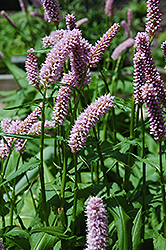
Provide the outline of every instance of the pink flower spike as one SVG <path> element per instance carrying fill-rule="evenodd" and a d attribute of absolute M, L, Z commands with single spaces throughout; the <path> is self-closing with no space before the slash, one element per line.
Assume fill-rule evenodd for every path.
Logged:
<path fill-rule="evenodd" d="M 127 14 L 127 21 L 129 26 L 131 26 L 133 22 L 133 14 L 131 9 L 128 9 Z"/>
<path fill-rule="evenodd" d="M 134 44 L 134 39 L 130 38 L 129 38 L 116 47 L 111 56 L 111 57 L 113 60 L 117 60 L 122 53 L 127 49 L 133 46 Z"/>
<path fill-rule="evenodd" d="M 37 62 L 37 57 L 35 53 L 30 53 L 34 51 L 34 49 L 32 48 L 26 52 L 28 52 L 27 58 L 25 64 L 26 71 L 27 73 L 27 77 L 30 81 L 29 80 L 29 84 L 37 89 L 39 88 L 39 84 L 40 82 L 38 69 Z"/>
<path fill-rule="evenodd" d="M 160 13 L 159 6 L 159 0 L 147 0 L 147 12 L 146 23 L 146 27 L 145 31 L 152 37 L 156 35 L 157 30 L 160 28 L 161 16 L 162 14 Z"/>
<path fill-rule="evenodd" d="M 90 64 L 91 67 L 96 67 L 98 63 L 101 59 L 101 58 L 115 36 L 119 30 L 120 27 L 118 23 L 114 23 L 111 27 L 95 44 L 95 46 L 92 46 L 90 52 L 91 55 Z"/>
<path fill-rule="evenodd" d="M 114 0 L 106 0 L 105 5 L 105 14 L 110 17 L 113 17 L 113 4 Z"/>
<path fill-rule="evenodd" d="M 106 95 L 104 95 L 100 97 L 96 100 L 89 106 L 85 109 L 83 113 L 78 117 L 71 131 L 70 132 L 69 142 L 68 142 L 71 149 L 72 153 L 76 153 L 82 148 L 85 143 L 90 130 L 102 116 L 106 114 L 114 105 L 113 96 L 110 96 L 110 94 Z"/>
<path fill-rule="evenodd" d="M 87 245 L 86 250 L 105 250 L 109 243 L 108 242 L 108 228 L 106 215 L 106 211 L 104 206 L 102 202 L 102 199 L 96 196 L 97 197 L 91 197 L 86 207 L 87 223 Z"/>
<path fill-rule="evenodd" d="M 41 1 L 43 4 L 46 14 L 48 21 L 49 22 L 54 22 L 56 26 L 57 24 L 57 27 L 62 20 L 61 12 L 59 6 L 58 1 L 56 0 L 41 0 Z"/>
<path fill-rule="evenodd" d="M 123 21 L 122 19 L 121 24 L 123 27 L 127 36 L 130 37 L 130 29 L 126 21 L 124 19 Z"/>

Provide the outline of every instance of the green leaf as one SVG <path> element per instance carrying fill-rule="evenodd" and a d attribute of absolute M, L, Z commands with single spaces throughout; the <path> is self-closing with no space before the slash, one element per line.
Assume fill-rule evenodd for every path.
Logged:
<path fill-rule="evenodd" d="M 4 61 L 11 74 L 12 74 L 14 78 L 22 88 L 26 88 L 31 85 L 27 84 L 29 83 L 28 78 L 27 80 L 25 71 L 16 66 L 16 65 L 6 61 Z"/>
<path fill-rule="evenodd" d="M 33 105 L 37 106 L 35 105 L 38 104 L 43 100 L 41 99 L 37 99 L 32 101 L 24 103 L 23 104 L 11 107 L 7 107 L 3 109 L 6 110 L 10 110 L 24 108 L 29 107 Z"/>
<path fill-rule="evenodd" d="M 143 158 L 132 153 L 130 154 L 132 155 L 141 162 L 145 162 L 143 163 L 148 164 L 154 168 L 160 173 L 160 168 L 158 164 L 152 162 L 152 160 L 150 160 L 147 158 Z"/>
<path fill-rule="evenodd" d="M 119 250 L 130 250 L 131 248 L 131 222 L 130 218 L 126 213 L 123 208 L 119 203 L 117 199 L 114 197 L 112 198 L 111 199 L 112 203 L 112 207 L 108 207 L 108 209 L 112 215 L 113 216 L 117 231 L 118 236 L 118 240 Z"/>
<path fill-rule="evenodd" d="M 14 228 L 3 235 L 3 236 L 7 238 L 11 241 L 17 246 L 21 248 L 21 249 L 28 250 L 30 249 L 29 237 L 30 237 L 28 232 L 25 231 L 18 227 L 16 227 Z"/>
<path fill-rule="evenodd" d="M 23 173 L 29 170 L 31 170 L 35 168 L 40 164 L 40 160 L 34 157 L 30 159 L 28 163 L 23 164 L 13 175 L 13 173 L 10 175 L 6 177 L 6 181 L 5 181 L 2 183 L 0 185 L 1 186 L 8 182 L 9 181 L 10 181 L 14 179 Z"/>
<path fill-rule="evenodd" d="M 72 236 L 71 236 L 64 234 L 64 232 L 63 228 L 58 226 L 53 226 L 55 227 L 46 227 L 36 228 L 31 231 L 32 234 L 38 232 L 42 232 L 53 235 L 53 236 L 57 236 L 58 238 L 65 239 L 70 239 L 74 237 Z"/>
<path fill-rule="evenodd" d="M 130 103 L 132 102 L 128 102 L 128 103 L 123 99 L 118 97 L 114 97 L 114 101 L 117 107 L 122 110 L 126 112 L 131 112 L 131 104 Z"/>
<path fill-rule="evenodd" d="M 56 243 L 57 239 L 58 238 L 50 235 L 49 235 L 46 233 L 40 232 L 42 233 L 33 233 L 30 238 L 31 250 L 51 250 L 55 243 Z"/>
<path fill-rule="evenodd" d="M 153 240 L 154 250 L 161 250 L 164 249 L 162 250 L 166 249 L 166 239 L 160 234 L 156 232 L 153 234 Z"/>
<path fill-rule="evenodd" d="M 142 221 L 141 217 L 142 213 L 142 209 L 140 209 L 137 214 L 133 222 L 132 233 L 132 249 L 134 250 L 138 250 L 140 246 L 141 242 L 141 237 Z"/>

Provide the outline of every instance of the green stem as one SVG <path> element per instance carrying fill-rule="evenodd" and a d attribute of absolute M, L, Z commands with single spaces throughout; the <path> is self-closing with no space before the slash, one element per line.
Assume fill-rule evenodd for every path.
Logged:
<path fill-rule="evenodd" d="M 107 195 L 110 196 L 109 182 L 108 179 L 106 171 L 107 170 L 104 164 L 104 162 L 101 150 L 97 136 L 95 128 L 93 126 L 93 130 L 95 137 L 95 138 L 97 142 L 97 149 L 99 157 L 101 164 L 101 168 L 103 172 L 104 177 L 104 181 L 107 191 Z"/>
<path fill-rule="evenodd" d="M 160 179 L 161 183 L 162 199 L 163 210 L 164 226 L 164 236 L 166 239 L 166 206 L 165 189 L 164 178 L 163 173 L 164 173 L 162 161 L 162 150 L 161 141 L 159 144 L 159 154 L 160 170 Z"/>
<path fill-rule="evenodd" d="M 44 174 L 44 161 L 43 157 L 44 143 L 44 131 L 45 115 L 45 101 L 46 91 L 44 91 L 43 100 L 42 112 L 41 117 L 41 129 L 40 146 L 40 158 L 41 162 L 39 167 L 40 181 L 41 185 L 42 201 L 43 216 L 46 224 L 48 227 L 48 220 L 47 211 L 46 196 L 45 191 Z"/>
<path fill-rule="evenodd" d="M 74 199 L 73 208 L 72 223 L 72 233 L 74 236 L 75 232 L 75 228 L 76 218 L 77 202 L 77 193 L 78 189 L 77 178 L 77 157 L 74 153 L 74 160 L 75 174 L 75 178 L 74 193 Z"/>
<path fill-rule="evenodd" d="M 142 234 L 143 232 L 143 238 L 144 240 L 145 226 L 145 208 L 146 192 L 146 164 L 143 162 L 142 166 L 143 170 L 143 201 L 142 216 L 143 230 Z M 144 125 L 143 112 L 143 108 L 141 105 L 141 122 L 142 138 L 142 149 L 143 147 L 142 158 L 146 157 L 145 156 L 145 129 Z"/>
<path fill-rule="evenodd" d="M 131 144 L 130 148 L 130 152 L 128 156 L 128 166 L 125 166 L 125 174 L 123 182 L 123 189 L 126 190 L 127 190 L 129 182 L 130 174 L 131 170 L 130 172 L 131 164 L 131 154 L 133 150 L 133 146 Z M 131 141 L 134 137 L 134 128 L 135 112 L 135 105 L 134 98 L 132 95 L 132 109 L 131 113 L 130 126 L 130 139 Z"/>
<path fill-rule="evenodd" d="M 63 152 L 63 157 L 64 155 L 63 164 L 63 171 L 62 176 L 61 191 L 61 208 L 64 208 L 64 203 L 65 189 L 66 181 L 67 165 L 66 150 L 65 143 L 63 143 L 63 149 L 64 147 Z"/>
<path fill-rule="evenodd" d="M 9 222 L 10 226 L 13 226 L 13 217 L 15 206 L 15 191 L 16 179 L 14 179 L 12 189 L 11 201 L 10 208 L 10 218 Z M 17 161 L 16 170 L 17 172 L 19 164 L 19 163 L 21 155 L 20 153 Z"/>

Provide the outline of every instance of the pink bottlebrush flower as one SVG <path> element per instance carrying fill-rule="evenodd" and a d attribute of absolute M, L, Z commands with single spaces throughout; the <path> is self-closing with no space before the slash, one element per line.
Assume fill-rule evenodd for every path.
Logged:
<path fill-rule="evenodd" d="M 35 8 L 41 8 L 42 7 L 41 0 L 32 0 L 33 4 L 34 4 Z"/>
<path fill-rule="evenodd" d="M 133 59 L 134 66 L 133 83 L 134 89 L 134 93 L 135 103 L 142 104 L 144 102 L 142 96 L 142 86 L 144 86 L 146 82 L 145 71 L 145 55 L 138 52 L 136 52 Z"/>
<path fill-rule="evenodd" d="M 43 64 L 40 72 L 40 76 L 41 82 L 44 86 L 46 88 L 51 84 L 56 82 L 60 77 L 61 75 L 64 62 L 66 61 L 73 47 L 75 47 L 78 42 L 79 37 L 80 35 L 80 31 L 75 29 L 71 31 L 70 30 L 66 33 L 64 37 L 57 42 L 53 48 L 48 54 L 44 64 Z"/>
<path fill-rule="evenodd" d="M 76 28 L 80 27 L 80 26 L 86 22 L 88 22 L 88 18 L 83 18 L 79 20 L 76 22 Z"/>
<path fill-rule="evenodd" d="M 9 153 L 10 149 L 10 147 L 11 147 L 14 140 L 14 138 L 12 137 L 4 137 L 4 139 L 1 139 L 0 146 L 0 158 L 3 160 L 5 160 L 7 157 Z M 1 126 L 2 130 L 4 127 L 4 132 L 7 133 L 17 134 L 17 130 L 18 126 L 20 126 L 21 121 L 18 120 L 14 121 L 10 120 L 12 119 L 4 119 L 1 123 L 2 125 Z"/>
<path fill-rule="evenodd" d="M 164 115 L 164 113 L 158 100 L 156 89 L 153 86 L 153 84 L 145 84 L 142 88 L 142 95 L 148 109 L 148 113 L 150 124 L 150 133 L 153 134 L 155 140 L 160 142 L 166 139 L 166 121 Z"/>
<path fill-rule="evenodd" d="M 127 14 L 127 21 L 129 26 L 131 26 L 133 21 L 133 14 L 131 9 L 128 9 Z"/>
<path fill-rule="evenodd" d="M 17 27 L 15 23 L 14 22 L 4 10 L 2 10 L 1 13 L 1 15 L 3 15 L 14 29 L 17 29 Z"/>
<path fill-rule="evenodd" d="M 90 54 L 91 52 L 90 66 L 92 67 L 96 67 L 98 62 L 102 59 L 101 58 L 115 36 L 119 30 L 120 27 L 119 24 L 115 23 L 100 39 L 95 44 L 95 46 L 92 46 L 91 49 Z"/>
<path fill-rule="evenodd" d="M 161 46 L 162 49 L 164 54 L 165 62 L 166 64 L 166 41 L 162 43 Z M 164 68 L 166 72 L 166 65 Z"/>
<path fill-rule="evenodd" d="M 68 30 L 73 30 L 75 27 L 76 29 L 75 16 L 72 14 L 67 14 L 66 17 L 66 25 Z"/>
<path fill-rule="evenodd" d="M 7 118 L 2 121 L 1 122 L 1 127 L 5 133 L 15 134 L 22 135 L 30 134 L 31 128 L 34 123 L 35 122 L 36 122 L 41 113 L 41 103 L 40 106 L 35 108 L 35 110 L 26 118 L 22 121 L 17 120 L 15 121 L 12 120 Z M 4 137 L 5 141 L 2 138 L 0 145 L 0 158 L 4 160 L 5 160 L 8 155 L 9 151 L 10 148 L 15 138 L 13 137 Z M 22 147 L 25 141 L 25 139 L 17 138 L 14 143 L 14 148 L 15 146 L 17 151 L 23 150 L 22 149 Z M 7 144 L 5 142 L 6 140 Z"/>
<path fill-rule="evenodd" d="M 56 25 L 60 25 L 58 24 L 62 21 L 62 17 L 61 14 L 62 14 L 60 10 L 59 5 L 57 0 L 41 0 L 41 1 L 43 4 L 43 6 L 45 10 L 48 21 L 49 22 L 54 22 L 55 24 Z"/>
<path fill-rule="evenodd" d="M 81 83 L 82 84 L 81 89 L 82 89 L 89 84 L 91 80 L 91 76 L 90 71 L 88 68 L 89 67 L 90 55 L 91 44 L 89 44 L 89 42 L 83 38 L 81 32 L 78 38 L 78 41 L 75 47 L 71 50 L 70 57 L 71 71 L 74 72 L 75 76 L 75 77 L 77 80 L 77 85 L 79 88 Z M 82 82 L 84 75 L 85 71 L 87 71 L 83 82 Z"/>
<path fill-rule="evenodd" d="M 62 125 L 64 121 L 67 114 L 68 110 L 69 101 L 71 97 L 72 89 L 70 86 L 76 86 L 77 82 L 76 75 L 73 73 L 75 72 L 69 72 L 68 74 L 64 74 L 62 79 L 61 82 L 61 83 L 69 85 L 67 86 L 61 86 L 58 92 L 58 96 L 57 96 L 55 104 L 53 110 L 53 116 L 52 118 L 58 126 Z"/>
<path fill-rule="evenodd" d="M 113 4 L 114 0 L 106 0 L 105 5 L 105 14 L 109 16 L 109 17 L 113 17 Z"/>
<path fill-rule="evenodd" d="M 27 11 L 28 5 L 27 0 L 19 0 L 20 6 L 22 11 L 25 12 Z"/>
<path fill-rule="evenodd" d="M 72 153 L 77 153 L 83 146 L 84 145 L 90 130 L 96 123 L 109 109 L 113 107 L 114 103 L 113 98 L 115 97 L 110 96 L 110 94 L 106 95 L 104 95 L 100 97 L 84 110 L 84 111 L 77 119 L 71 131 L 70 132 L 69 143 Z"/>
<path fill-rule="evenodd" d="M 123 27 L 127 36 L 130 37 L 130 29 L 126 21 L 124 19 L 123 21 L 122 19 L 121 24 Z"/>
<path fill-rule="evenodd" d="M 165 89 L 163 80 L 162 80 L 160 75 L 158 72 L 153 60 L 151 51 L 150 46 L 150 39 L 147 33 L 145 32 L 138 32 L 135 41 L 136 49 L 138 53 L 144 54 L 144 63 L 145 67 L 144 67 L 146 82 L 152 83 L 157 92 L 158 100 L 165 108 L 166 106 L 166 89 Z"/>
<path fill-rule="evenodd" d="M 29 84 L 34 87 L 38 89 L 39 87 L 40 82 L 38 68 L 37 61 L 37 57 L 35 53 L 30 53 L 34 51 L 34 49 L 32 48 L 26 52 L 28 52 L 28 53 L 25 63 L 26 73 L 27 71 L 27 77 L 29 80 Z"/>
<path fill-rule="evenodd" d="M 113 60 L 117 60 L 122 53 L 127 49 L 133 46 L 134 44 L 134 39 L 130 38 L 129 38 L 116 47 L 111 56 L 111 57 Z"/>
<path fill-rule="evenodd" d="M 54 45 L 68 33 L 68 31 L 63 29 L 60 30 L 52 31 L 49 36 L 45 36 L 42 40 L 43 44 L 43 47 L 49 47 L 47 46 L 54 47 Z"/>
<path fill-rule="evenodd" d="M 102 199 L 96 196 L 97 197 L 91 197 L 86 207 L 87 223 L 87 245 L 86 250 L 105 250 L 109 243 L 108 238 L 108 224 L 106 214 L 106 210 L 103 204 Z"/>
<path fill-rule="evenodd" d="M 162 14 L 160 13 L 159 6 L 159 0 L 147 0 L 147 9 L 146 26 L 145 30 L 150 36 L 154 36 L 156 35 L 156 31 L 160 28 L 161 16 Z"/>

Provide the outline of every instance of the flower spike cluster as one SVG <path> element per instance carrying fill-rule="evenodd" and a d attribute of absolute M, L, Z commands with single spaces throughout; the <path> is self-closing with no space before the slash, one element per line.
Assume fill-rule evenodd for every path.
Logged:
<path fill-rule="evenodd" d="M 58 2 L 57 0 L 41 0 L 42 4 L 43 2 L 43 7 L 44 7 L 47 18 L 49 22 L 54 22 L 56 26 L 57 25 L 62 21 L 62 19 L 61 13 Z"/>
<path fill-rule="evenodd" d="M 156 31 L 160 28 L 161 16 L 162 14 L 160 13 L 159 6 L 159 0 L 147 0 L 147 14 L 146 23 L 146 27 L 145 31 L 152 37 L 156 35 Z"/>
<path fill-rule="evenodd" d="M 37 122 L 38 119 L 41 114 L 41 110 L 42 104 L 39 105 L 39 106 L 35 108 L 35 110 L 22 121 L 18 120 L 13 120 L 6 118 L 1 121 L 1 129 L 6 133 L 21 135 L 34 134 L 32 133 L 40 134 L 41 129 L 41 122 Z M 5 160 L 8 155 L 10 148 L 14 141 L 14 146 L 16 149 L 16 151 L 23 152 L 24 149 L 23 146 L 25 142 L 25 139 L 10 137 L 6 137 L 5 135 L 4 139 L 1 140 L 0 145 L 0 159 Z M 54 121 L 52 122 L 46 120 L 45 123 L 45 127 L 54 127 L 55 123 Z"/>
<path fill-rule="evenodd" d="M 145 84 L 142 88 L 143 98 L 146 103 L 146 105 L 148 109 L 148 113 L 150 124 L 150 133 L 153 134 L 155 140 L 161 142 L 161 141 L 166 139 L 166 122 L 164 118 L 164 113 L 160 104 L 157 99 L 157 94 L 156 90 L 153 86 L 152 84 Z"/>
<path fill-rule="evenodd" d="M 78 38 L 80 34 L 80 31 L 76 29 L 75 29 L 71 31 L 70 30 L 58 41 L 50 52 L 49 52 L 47 57 L 41 69 L 40 74 L 41 83 L 43 84 L 45 88 L 49 87 L 49 85 L 54 83 L 59 79 L 61 75 L 64 62 L 66 61 L 72 49 L 77 43 Z"/>
<path fill-rule="evenodd" d="M 90 66 L 92 67 L 96 67 L 98 63 L 101 59 L 101 58 L 115 36 L 119 30 L 120 26 L 119 24 L 115 23 L 100 39 L 95 44 L 95 46 L 92 46 L 91 51 L 90 50 L 91 54 Z"/>
<path fill-rule="evenodd" d="M 150 39 L 147 33 L 145 32 L 138 32 L 138 33 L 135 40 L 136 49 L 137 51 L 136 52 L 140 53 L 142 58 L 144 58 L 143 62 L 144 66 L 145 81 L 153 84 L 153 85 L 156 89 L 159 102 L 164 106 L 162 107 L 166 107 L 166 91 L 164 87 L 164 83 L 159 73 L 158 72 L 153 60 L 151 51 L 150 46 Z M 137 75 L 139 75 L 139 68 L 137 68 L 136 66 L 135 71 L 137 71 Z M 135 82 L 139 83 L 136 78 L 134 81 Z M 140 87 L 135 85 L 136 89 Z M 140 96 L 141 94 L 141 87 L 140 89 Z M 141 72 L 140 72 L 141 75 L 143 73 Z"/>
<path fill-rule="evenodd" d="M 38 68 L 37 61 L 37 57 L 35 53 L 30 53 L 34 51 L 34 49 L 32 48 L 26 52 L 28 52 L 28 53 L 25 63 L 25 67 L 27 74 L 27 76 L 29 80 L 29 84 L 34 87 L 38 89 L 39 88 L 39 84 L 40 82 Z"/>
<path fill-rule="evenodd" d="M 69 72 L 69 74 L 64 74 L 63 78 L 62 79 L 61 83 L 67 84 L 69 86 L 61 86 L 58 92 L 58 96 L 57 96 L 55 104 L 53 110 L 53 114 L 52 118 L 58 126 L 62 125 L 64 121 L 67 114 L 68 110 L 69 101 L 71 97 L 72 89 L 70 86 L 75 86 L 77 80 L 72 72 Z"/>
<path fill-rule="evenodd" d="M 97 197 L 91 197 L 86 207 L 87 223 L 87 231 L 88 229 L 87 238 L 87 245 L 86 250 L 105 250 L 108 245 L 108 228 L 106 215 L 106 211 L 104 206 L 102 202 L 102 199 L 96 196 Z"/>
<path fill-rule="evenodd" d="M 133 59 L 134 67 L 133 79 L 134 93 L 135 103 L 138 104 L 143 104 L 144 101 L 143 100 L 141 93 L 142 88 L 141 87 L 145 85 L 146 81 L 145 76 L 145 58 L 144 53 L 136 52 Z"/>
<path fill-rule="evenodd" d="M 100 97 L 96 100 L 89 106 L 85 109 L 83 113 L 78 117 L 70 133 L 69 143 L 72 153 L 77 153 L 83 146 L 84 145 L 90 130 L 102 116 L 106 114 L 106 112 L 114 106 L 113 96 L 110 96 L 110 94 L 106 95 L 104 95 Z"/>

